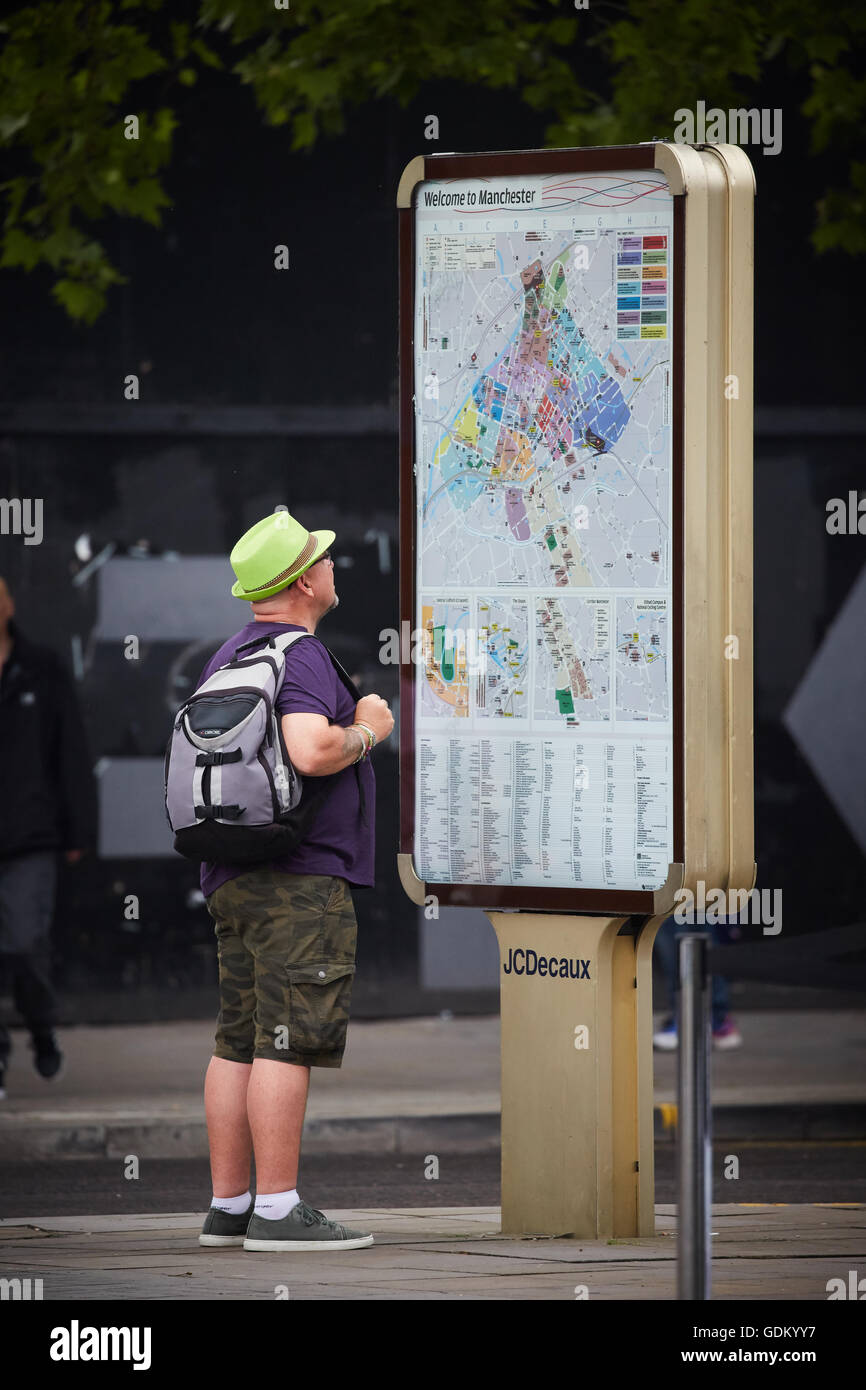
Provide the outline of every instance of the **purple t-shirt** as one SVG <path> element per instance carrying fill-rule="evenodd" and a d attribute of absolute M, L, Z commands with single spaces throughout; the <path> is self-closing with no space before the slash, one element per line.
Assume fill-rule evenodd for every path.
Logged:
<path fill-rule="evenodd" d="M 314 814 L 308 835 L 289 857 L 269 862 L 266 867 L 290 873 L 338 875 L 354 886 L 374 886 L 375 775 L 368 759 L 358 765 L 345 768 Z M 297 712 L 322 714 L 332 723 L 347 726 L 353 722 L 355 701 L 335 669 L 323 644 L 314 636 L 308 636 L 293 644 L 286 653 L 285 676 L 275 707 L 279 715 Z M 304 628 L 300 624 L 251 621 L 239 632 L 225 642 L 206 665 L 197 684 L 201 685 L 218 667 L 233 659 L 237 647 L 255 638 Z M 227 881 L 249 871 L 249 866 L 204 863 L 201 870 L 201 888 L 205 898 Z M 316 778 L 304 776 L 301 806 L 316 789 Z M 357 774 L 361 776 L 365 803 L 365 818 L 362 822 Z"/>

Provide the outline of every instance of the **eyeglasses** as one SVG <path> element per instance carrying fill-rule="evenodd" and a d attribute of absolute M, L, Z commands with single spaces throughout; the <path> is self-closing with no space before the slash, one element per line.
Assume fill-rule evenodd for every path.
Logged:
<path fill-rule="evenodd" d="M 332 555 L 329 549 L 320 556 L 318 558 L 314 563 L 315 564 L 321 563 L 322 561 L 329 560 L 333 566 L 334 562 Z"/>

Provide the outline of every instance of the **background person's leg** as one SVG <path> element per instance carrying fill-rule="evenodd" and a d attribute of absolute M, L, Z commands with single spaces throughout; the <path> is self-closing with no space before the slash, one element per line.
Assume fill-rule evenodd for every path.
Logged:
<path fill-rule="evenodd" d="M 711 978 L 711 1007 L 712 1021 L 711 1025 L 714 1032 L 718 1030 L 728 1017 L 730 1010 L 730 992 L 727 980 L 720 974 L 714 973 Z"/>
<path fill-rule="evenodd" d="M 63 1060 L 54 1035 L 58 1017 L 57 1002 L 51 979 L 51 929 L 53 924 L 57 873 L 57 855 L 52 850 L 18 857 L 4 862 L 0 871 L 0 948 L 11 983 L 14 1004 L 33 1038 L 37 1069 L 46 1079 L 57 1075 Z"/>
<path fill-rule="evenodd" d="M 0 1017 L 0 1069 L 5 1068 L 11 1053 L 11 1036 L 5 1023 Z M 0 953 L 0 999 L 2 999 L 11 988 L 11 973 L 9 959 L 7 955 Z"/>
<path fill-rule="evenodd" d="M 728 1050 L 739 1047 L 742 1043 L 742 1037 L 730 1013 L 730 991 L 728 979 L 716 970 L 712 976 L 711 1002 L 713 1045 L 716 1050 Z M 741 934 L 738 922 L 724 919 L 711 924 L 712 942 L 714 947 L 719 947 L 739 938 Z"/>
<path fill-rule="evenodd" d="M 47 938 L 43 938 L 31 952 L 10 958 L 13 996 L 15 1007 L 22 1017 L 34 1040 L 50 1038 L 58 1021 L 56 997 L 51 983 L 50 948 Z"/>
<path fill-rule="evenodd" d="M 49 1031 L 56 1026 L 57 1015 L 56 1001 L 50 978 L 50 933 L 53 922 L 58 858 L 54 852 L 39 852 L 10 859 L 0 864 L 0 952 L 8 958 L 15 1004 L 31 1033 Z"/>
<path fill-rule="evenodd" d="M 705 924 L 677 924 L 672 916 L 663 923 L 657 935 L 654 949 L 659 948 L 659 960 L 664 972 L 669 995 L 673 1026 L 656 1034 L 654 1040 L 657 1046 L 662 1047 L 676 1036 L 679 1018 L 679 937 L 689 932 L 700 931 L 708 932 L 715 948 L 730 941 L 729 929 L 725 923 L 710 922 Z M 714 1034 L 723 1029 L 730 1017 L 730 988 L 726 978 L 716 970 L 711 973 L 711 1027 Z M 728 1046 L 736 1046 L 740 1038 L 737 1030 L 731 1028 Z"/>
<path fill-rule="evenodd" d="M 677 1013 L 678 1009 L 678 984 L 677 933 L 685 929 L 671 915 L 661 925 L 656 935 L 653 948 L 654 957 L 661 969 L 664 978 L 668 1009 L 668 1016 L 653 1034 L 653 1047 L 661 1051 L 673 1051 L 678 1045 Z"/>

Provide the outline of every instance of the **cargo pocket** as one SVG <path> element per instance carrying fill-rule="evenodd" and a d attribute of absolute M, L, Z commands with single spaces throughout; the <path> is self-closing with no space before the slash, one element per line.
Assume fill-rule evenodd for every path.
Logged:
<path fill-rule="evenodd" d="M 290 1006 L 289 1049 L 302 1055 L 339 1057 L 344 1051 L 355 967 L 354 963 L 340 962 L 322 962 L 288 968 Z"/>

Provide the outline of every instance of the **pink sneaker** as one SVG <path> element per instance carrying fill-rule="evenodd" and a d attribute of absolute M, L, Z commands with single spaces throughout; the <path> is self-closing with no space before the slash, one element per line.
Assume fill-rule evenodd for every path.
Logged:
<path fill-rule="evenodd" d="M 716 1050 L 731 1050 L 742 1046 L 742 1037 L 736 1025 L 729 1015 L 719 1027 L 712 1032 L 713 1046 Z"/>

